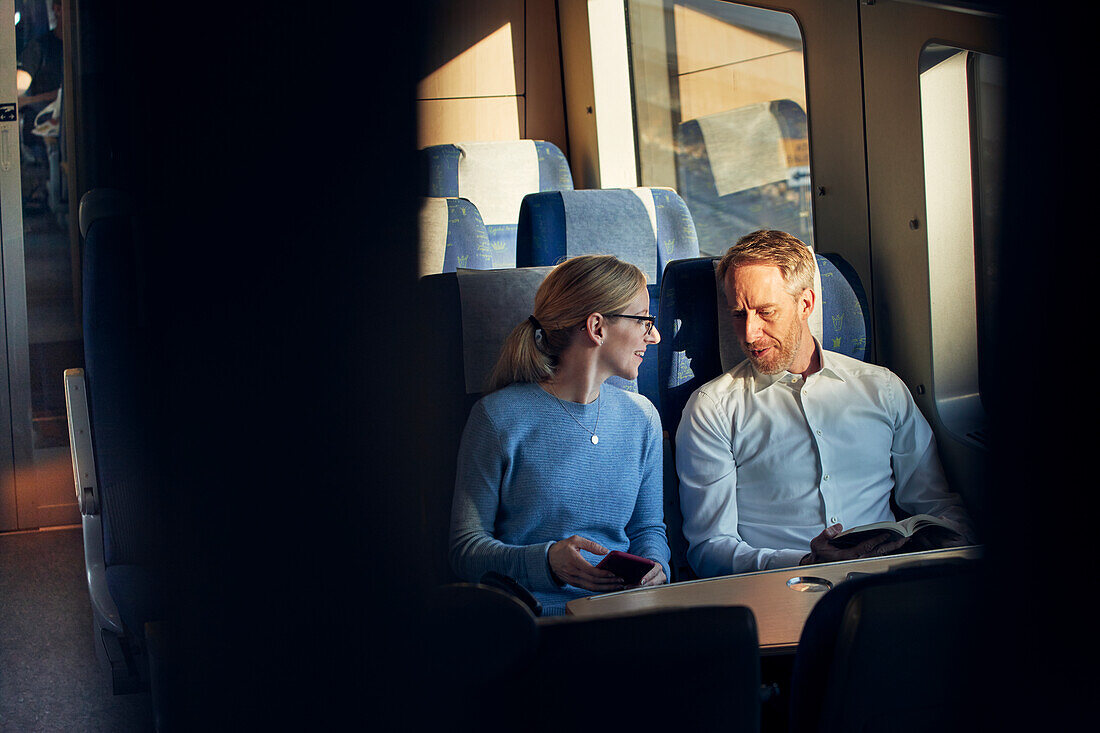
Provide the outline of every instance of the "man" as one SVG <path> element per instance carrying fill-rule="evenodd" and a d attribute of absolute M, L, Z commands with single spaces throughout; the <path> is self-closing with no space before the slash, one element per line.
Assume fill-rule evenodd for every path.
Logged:
<path fill-rule="evenodd" d="M 818 300 L 813 288 L 814 255 L 803 242 L 781 231 L 758 231 L 741 238 L 720 261 L 718 270 L 735 332 L 748 360 L 698 389 L 687 402 L 676 438 L 676 459 L 689 562 L 701 577 L 879 555 L 899 550 L 906 540 L 890 541 L 884 532 L 848 550 L 835 547 L 829 542 L 844 528 L 894 519 L 890 507 L 891 492 L 902 510 L 939 516 L 956 528 L 955 545 L 975 539 L 961 499 L 948 489 L 937 454 L 933 434 L 902 381 L 887 369 L 824 350 L 810 333 L 808 322 Z"/>

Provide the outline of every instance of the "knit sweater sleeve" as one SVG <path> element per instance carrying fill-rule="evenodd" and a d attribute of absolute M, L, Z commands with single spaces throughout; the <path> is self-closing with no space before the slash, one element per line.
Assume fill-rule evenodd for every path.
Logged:
<path fill-rule="evenodd" d="M 511 545 L 497 539 L 493 533 L 500 504 L 502 482 L 511 459 L 504 447 L 499 432 L 480 401 L 472 410 L 463 434 L 459 452 L 450 531 L 450 563 L 456 574 L 465 580 L 475 582 L 488 570 L 508 575 L 532 591 L 554 591 L 562 588 L 551 575 L 547 555 L 551 542 L 528 545 Z"/>
<path fill-rule="evenodd" d="M 662 565 L 666 578 L 671 578 L 669 563 L 670 554 L 663 514 L 663 452 L 660 420 L 656 410 L 646 403 L 648 424 L 645 436 L 646 443 L 641 483 L 633 513 L 626 527 L 626 532 L 630 542 L 630 553 L 658 561 Z"/>

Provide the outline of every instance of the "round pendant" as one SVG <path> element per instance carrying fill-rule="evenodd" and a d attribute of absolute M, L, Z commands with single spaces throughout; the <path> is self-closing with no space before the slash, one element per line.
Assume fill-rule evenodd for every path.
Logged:
<path fill-rule="evenodd" d="M 598 444 L 599 440 L 598 436 L 594 434 L 593 434 L 591 438 L 591 442 L 595 445 L 596 444 Z"/>

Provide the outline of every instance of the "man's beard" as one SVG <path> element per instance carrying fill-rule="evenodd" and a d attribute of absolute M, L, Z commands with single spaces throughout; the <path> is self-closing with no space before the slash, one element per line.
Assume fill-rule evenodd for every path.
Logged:
<path fill-rule="evenodd" d="M 771 350 L 763 357 L 753 355 L 752 351 L 753 345 L 742 343 L 742 349 L 756 370 L 762 374 L 769 375 L 777 374 L 788 370 L 798 353 L 803 333 L 797 318 L 793 323 L 785 338 L 779 343 L 762 343 L 758 346 L 772 346 Z"/>

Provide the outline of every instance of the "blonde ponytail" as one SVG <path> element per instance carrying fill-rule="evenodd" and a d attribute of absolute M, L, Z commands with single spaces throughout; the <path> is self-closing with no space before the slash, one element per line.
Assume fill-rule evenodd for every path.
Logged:
<path fill-rule="evenodd" d="M 645 275 L 635 266 L 608 255 L 583 255 L 565 260 L 554 268 L 543 282 L 536 295 L 534 313 L 515 327 L 505 341 L 487 386 L 487 392 L 493 392 L 515 382 L 541 382 L 553 376 L 560 356 L 592 313 L 615 314 L 626 308 L 646 284 Z"/>
<path fill-rule="evenodd" d="M 536 328 L 529 319 L 517 325 L 506 339 L 497 362 L 490 377 L 486 392 L 493 392 L 515 382 L 539 382 L 552 376 L 555 360 L 541 350 L 536 341 Z"/>

